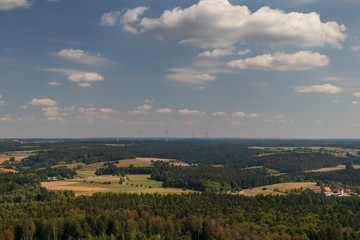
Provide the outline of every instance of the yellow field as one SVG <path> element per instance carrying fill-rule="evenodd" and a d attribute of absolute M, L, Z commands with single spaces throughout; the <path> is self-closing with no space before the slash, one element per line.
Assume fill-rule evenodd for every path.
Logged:
<path fill-rule="evenodd" d="M 324 168 L 313 170 L 309 170 L 304 172 L 321 172 L 334 171 L 339 170 L 343 170 L 347 167 L 344 165 L 339 165 L 335 167 Z"/>
<path fill-rule="evenodd" d="M 83 179 L 73 179 L 64 181 L 46 182 L 41 183 L 43 187 L 45 187 L 49 190 L 71 190 L 80 195 L 90 195 L 96 192 L 110 192 L 137 193 L 150 193 L 171 194 L 188 193 L 194 191 L 188 190 L 184 190 L 177 188 L 162 188 L 160 182 L 149 179 L 150 175 L 128 175 L 129 180 L 122 184 L 119 184 L 120 177 L 116 176 L 110 176 L 109 175 L 105 176 L 94 177 Z M 111 184 L 106 184 L 103 182 L 111 182 Z"/>
<path fill-rule="evenodd" d="M 258 187 L 251 189 L 246 189 L 238 193 L 247 196 L 255 196 L 259 194 L 267 195 L 271 194 L 272 195 L 285 195 L 286 190 L 290 191 L 292 189 L 300 189 L 302 186 L 303 190 L 304 190 L 308 188 L 312 190 L 313 189 L 318 189 L 321 187 L 317 186 L 316 187 L 316 182 L 297 182 L 293 183 L 283 183 L 277 184 Z M 266 188 L 266 190 L 262 189 Z"/>
<path fill-rule="evenodd" d="M 165 162 L 174 161 L 174 165 L 182 166 L 186 165 L 185 163 L 172 159 L 150 158 L 143 158 L 139 157 L 135 159 L 129 159 L 119 160 L 119 163 L 115 166 L 122 167 L 128 167 L 132 164 L 135 167 L 148 167 L 152 166 L 152 162 L 150 161 L 161 161 Z M 83 163 L 76 163 L 66 164 L 54 165 L 53 167 L 65 166 L 71 169 L 80 165 L 83 168 L 76 170 L 78 174 L 82 177 L 88 177 L 95 176 L 95 173 L 96 169 L 103 167 L 105 162 L 97 162 L 99 163 L 95 163 L 87 165 Z"/>
<path fill-rule="evenodd" d="M 0 153 L 0 164 L 1 164 L 5 161 L 9 160 L 12 157 L 16 158 L 15 159 L 15 161 L 20 161 L 24 158 L 34 155 L 35 155 L 34 151 L 9 151 L 11 152 L 6 152 Z"/>

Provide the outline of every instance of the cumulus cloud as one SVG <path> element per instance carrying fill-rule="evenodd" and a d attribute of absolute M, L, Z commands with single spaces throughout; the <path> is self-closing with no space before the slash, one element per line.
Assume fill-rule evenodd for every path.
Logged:
<path fill-rule="evenodd" d="M 111 61 L 106 58 L 101 57 L 100 54 L 95 54 L 87 52 L 83 50 L 77 49 L 63 49 L 56 53 L 56 57 L 57 56 L 64 59 L 76 62 L 93 66 L 105 66 L 111 63 Z"/>
<path fill-rule="evenodd" d="M 215 48 L 227 47 L 238 42 L 272 43 L 289 44 L 305 47 L 321 46 L 328 44 L 334 47 L 341 47 L 340 43 L 346 39 L 345 26 L 333 21 L 329 22 L 321 22 L 319 14 L 315 12 L 307 13 L 293 12 L 287 13 L 278 9 L 272 9 L 267 6 L 262 7 L 255 12 L 251 12 L 247 6 L 234 5 L 230 4 L 228 0 L 200 0 L 198 3 L 183 9 L 179 7 L 169 10 L 164 11 L 162 15 L 158 18 L 143 18 L 129 29 L 124 25 L 123 29 L 135 33 L 146 31 L 150 31 L 159 36 L 179 39 L 181 44 L 188 44 L 200 47 L 206 48 L 210 47 Z M 114 21 L 105 21 L 106 25 L 108 22 L 113 23 Z"/>
<path fill-rule="evenodd" d="M 51 86 L 58 86 L 62 84 L 58 82 L 57 82 L 48 82 L 48 85 Z"/>
<path fill-rule="evenodd" d="M 93 72 L 84 72 L 82 73 L 74 73 L 69 75 L 68 78 L 69 81 L 76 82 L 78 83 L 79 87 L 90 87 L 91 85 L 90 81 L 91 82 L 102 81 L 104 80 L 103 76 L 97 73 Z"/>
<path fill-rule="evenodd" d="M 172 113 L 172 109 L 168 108 L 159 108 L 161 109 L 157 109 L 156 112 L 159 113 Z"/>
<path fill-rule="evenodd" d="M 250 49 L 246 49 L 244 50 L 239 50 L 237 53 L 237 55 L 246 55 L 252 52 L 251 51 Z"/>
<path fill-rule="evenodd" d="M 10 10 L 16 8 L 27 8 L 31 6 L 31 1 L 25 0 L 0 0 L 0 10 Z"/>
<path fill-rule="evenodd" d="M 105 26 L 113 26 L 119 24 L 123 25 L 123 30 L 126 31 L 131 32 L 135 34 L 139 31 L 134 27 L 131 24 L 139 22 L 139 18 L 145 11 L 149 9 L 150 8 L 141 6 L 133 9 L 127 9 L 124 14 L 122 11 L 114 11 L 108 12 L 103 14 L 100 21 L 100 25 Z"/>
<path fill-rule="evenodd" d="M 351 49 L 351 50 L 356 52 L 359 51 L 360 51 L 360 46 L 353 46 L 349 48 Z"/>
<path fill-rule="evenodd" d="M 217 58 L 222 56 L 231 55 L 233 54 L 233 50 L 229 49 L 214 49 L 211 51 L 206 51 L 199 54 L 198 53 L 198 57 L 202 57 Z"/>
<path fill-rule="evenodd" d="M 336 94 L 341 92 L 342 90 L 342 89 L 333 85 L 329 84 L 323 84 L 325 85 L 321 85 L 303 86 L 297 86 L 294 91 L 296 92 L 303 93 L 309 93 L 313 92 L 318 93 L 323 93 Z"/>
<path fill-rule="evenodd" d="M 198 110 L 190 110 L 186 109 L 182 109 L 178 111 L 180 115 L 187 116 L 187 115 L 192 116 L 206 116 L 207 114 L 206 112 L 202 112 Z"/>
<path fill-rule="evenodd" d="M 216 112 L 212 113 L 212 116 L 216 116 L 225 117 L 228 115 L 224 112 L 219 111 L 221 112 Z"/>
<path fill-rule="evenodd" d="M 145 104 L 146 105 L 138 106 L 135 110 L 129 111 L 128 112 L 129 114 L 136 115 L 140 115 L 147 114 L 148 112 L 152 107 L 151 105 Z"/>
<path fill-rule="evenodd" d="M 226 121 L 233 125 L 244 125 L 244 123 L 242 123 L 242 122 L 231 119 L 227 118 L 229 119 L 226 119 Z"/>
<path fill-rule="evenodd" d="M 94 124 L 96 120 L 105 121 L 112 120 L 111 114 L 115 114 L 120 112 L 110 108 L 104 108 L 90 107 L 86 108 L 82 107 L 78 109 L 79 116 L 76 116 L 76 119 L 80 121 L 79 123 L 83 123 L 92 125 L 93 124 Z"/>
<path fill-rule="evenodd" d="M 57 102 L 51 99 L 46 98 L 44 99 L 35 99 L 31 100 L 28 104 L 34 106 L 53 106 L 57 105 Z"/>
<path fill-rule="evenodd" d="M 330 61 L 328 57 L 320 54 L 316 52 L 314 53 L 310 51 L 300 51 L 293 54 L 289 54 L 281 52 L 277 52 L 273 54 L 268 54 L 257 56 L 253 58 L 241 59 L 232 61 L 227 64 L 227 66 L 241 69 L 262 70 L 287 71 L 285 70 L 307 70 L 316 67 L 320 67 L 328 65 Z"/>
<path fill-rule="evenodd" d="M 357 105 L 358 103 L 358 101 L 354 100 L 352 103 L 353 105 Z"/>
<path fill-rule="evenodd" d="M 58 68 L 43 68 L 39 70 L 59 73 L 67 76 L 69 81 L 78 83 L 79 87 L 90 87 L 92 82 L 100 81 L 104 81 L 104 77 L 98 73 L 94 72 L 86 72 L 74 69 Z"/>
<path fill-rule="evenodd" d="M 355 92 L 354 95 L 355 97 L 360 98 L 360 92 Z"/>
<path fill-rule="evenodd" d="M 255 118 L 259 117 L 259 114 L 255 113 L 251 113 L 250 115 L 249 113 L 249 117 Z"/>
<path fill-rule="evenodd" d="M 236 112 L 234 112 L 233 111 L 232 116 L 239 117 L 245 117 L 246 115 L 244 112 L 240 111 Z"/>
<path fill-rule="evenodd" d="M 196 84 L 202 84 L 208 81 L 213 81 L 217 78 L 214 76 L 206 73 L 202 74 L 198 74 L 186 73 L 176 72 L 178 73 L 169 74 L 166 76 L 168 80 L 174 81 L 177 82 L 189 83 Z"/>

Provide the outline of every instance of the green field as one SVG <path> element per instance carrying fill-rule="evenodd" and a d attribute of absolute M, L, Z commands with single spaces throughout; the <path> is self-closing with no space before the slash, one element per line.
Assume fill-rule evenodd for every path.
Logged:
<path fill-rule="evenodd" d="M 309 189 L 317 189 L 321 188 L 318 185 L 317 187 L 315 182 L 291 182 L 287 183 L 283 183 L 264 186 L 254 188 L 250 189 L 246 189 L 238 193 L 247 196 L 255 196 L 259 194 L 268 195 L 285 195 L 286 191 L 290 191 L 292 189 L 300 189 L 302 188 L 304 190 L 308 188 Z"/>
<path fill-rule="evenodd" d="M 188 190 L 183 190 L 179 188 L 161 188 L 162 182 L 157 181 L 150 179 L 150 175 L 140 175 L 128 175 L 129 180 L 122 184 L 119 184 L 120 177 L 107 175 L 105 176 L 93 177 L 82 179 L 70 179 L 65 181 L 51 182 L 45 182 L 41 184 L 49 190 L 71 190 L 80 195 L 90 195 L 96 192 L 110 192 L 137 193 L 150 193 L 171 194 L 188 193 L 194 191 Z M 111 184 L 104 183 L 106 182 L 111 182 Z"/>
<path fill-rule="evenodd" d="M 5 161 L 9 160 L 12 157 L 16 158 L 15 159 L 15 161 L 21 161 L 22 159 L 36 154 L 34 150 L 30 150 L 32 151 L 14 151 L 4 152 L 0 153 L 0 164 L 1 164 Z"/>

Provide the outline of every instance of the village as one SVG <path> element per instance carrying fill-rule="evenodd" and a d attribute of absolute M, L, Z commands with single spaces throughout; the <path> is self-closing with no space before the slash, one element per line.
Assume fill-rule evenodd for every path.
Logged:
<path fill-rule="evenodd" d="M 329 187 L 323 187 L 320 189 L 314 189 L 313 191 L 316 193 L 320 193 L 322 192 L 327 196 L 344 197 L 349 196 L 358 195 L 357 190 L 352 188 L 350 189 L 336 188 L 332 189 Z"/>

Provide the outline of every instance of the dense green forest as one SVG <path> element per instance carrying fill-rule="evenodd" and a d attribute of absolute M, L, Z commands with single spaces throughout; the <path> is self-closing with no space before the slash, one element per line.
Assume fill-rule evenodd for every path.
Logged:
<path fill-rule="evenodd" d="M 360 239 L 360 198 L 356 196 L 339 198 L 331 197 L 305 189 L 299 193 L 291 193 L 284 196 L 265 196 L 247 197 L 229 193 L 243 189 L 283 182 L 312 181 L 331 186 L 354 187 L 360 189 L 360 171 L 350 166 L 360 162 L 358 154 L 348 154 L 344 157 L 337 157 L 329 153 L 285 151 L 274 152 L 268 155 L 259 156 L 263 151 L 248 146 L 324 146 L 360 148 L 360 141 L 302 140 L 192 140 L 179 139 L 166 143 L 160 140 L 124 140 L 119 142 L 109 139 L 58 140 L 48 141 L 36 139 L 16 142 L 12 140 L 0 142 L 0 153 L 24 150 L 36 150 L 35 155 L 26 158 L 19 162 L 7 160 L 6 167 L 20 170 L 16 173 L 0 173 L 0 239 L 161 239 L 315 239 Z M 54 165 L 81 162 L 87 164 L 99 162 L 105 162 L 103 167 L 97 168 L 96 175 L 110 174 L 124 176 L 128 174 L 150 174 L 154 180 L 162 181 L 164 187 L 174 187 L 198 190 L 202 193 L 165 195 L 155 194 L 136 194 L 96 193 L 91 196 L 77 196 L 71 191 L 49 191 L 41 187 L 40 182 L 47 181 L 47 177 L 71 178 L 77 174 L 75 170 L 64 167 L 49 168 Z M 151 167 L 118 167 L 114 165 L 124 159 L 139 157 L 145 157 L 178 159 L 191 165 L 186 167 L 177 167 L 170 163 L 154 162 Z M 340 164 L 347 165 L 346 169 L 329 172 L 303 172 L 307 170 L 336 166 Z M 282 173 L 275 175 L 268 169 L 274 169 Z M 256 168 L 248 168 L 253 166 L 263 166 Z"/>

